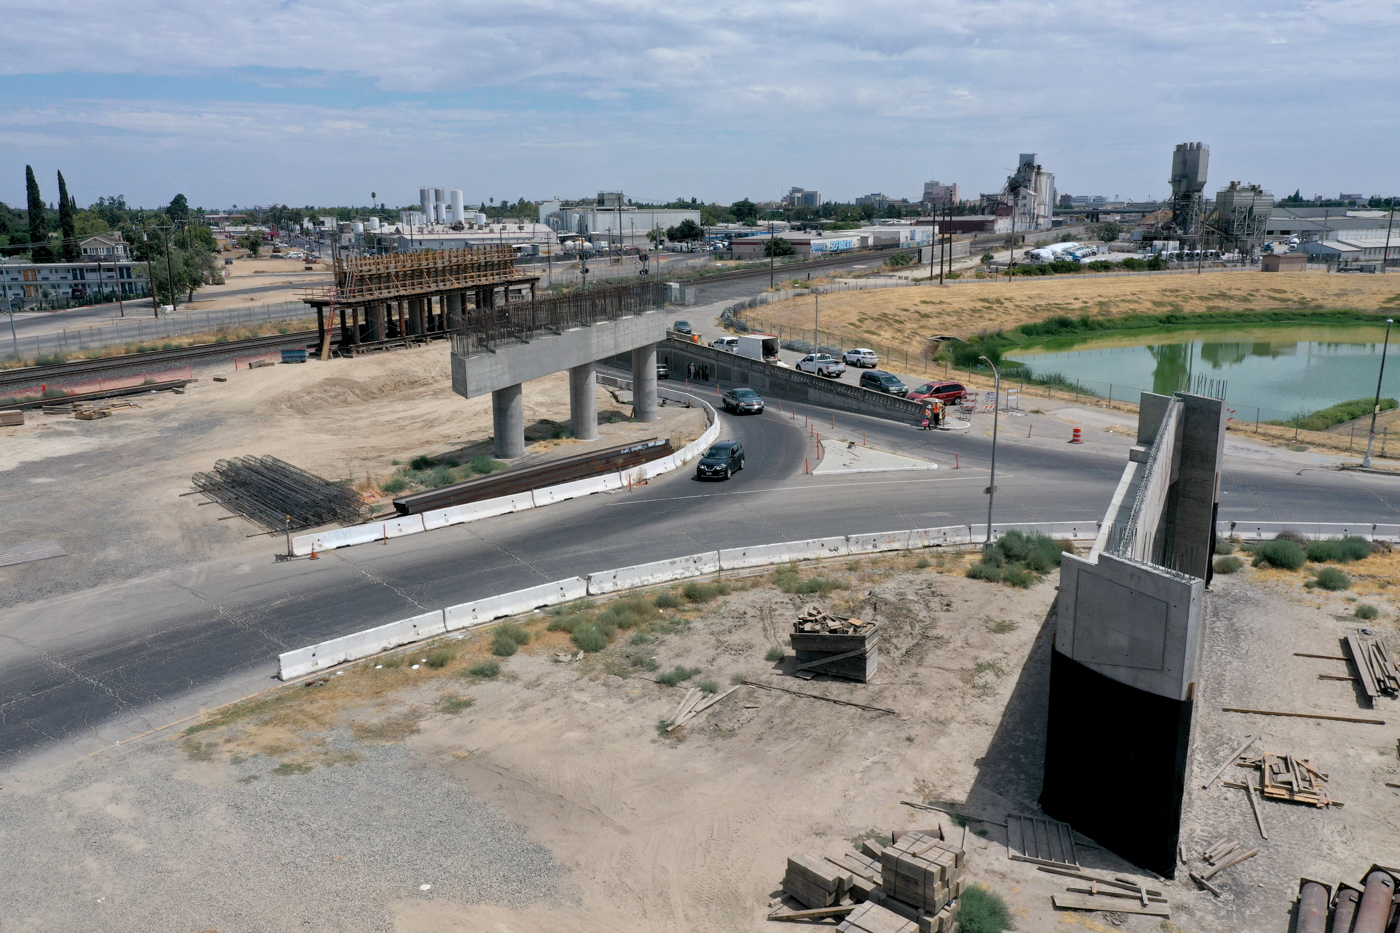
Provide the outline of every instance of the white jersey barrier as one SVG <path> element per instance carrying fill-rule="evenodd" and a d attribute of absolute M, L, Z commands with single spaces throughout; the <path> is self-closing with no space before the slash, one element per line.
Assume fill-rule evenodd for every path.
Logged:
<path fill-rule="evenodd" d="M 670 472 L 701 455 L 719 437 L 720 425 L 713 406 L 703 400 L 695 399 L 706 412 L 710 425 L 700 437 L 673 454 L 623 471 L 453 507 L 406 516 L 395 516 L 358 525 L 297 536 L 292 539 L 292 552 L 298 556 L 391 538 L 531 509 L 597 493 L 618 490 Z M 659 394 L 677 401 L 691 401 L 691 397 L 669 390 L 659 390 Z"/>
<path fill-rule="evenodd" d="M 1245 540 L 1262 540 L 1273 539 L 1284 530 L 1293 531 L 1311 539 L 1337 539 L 1350 536 L 1357 536 L 1373 540 L 1400 541 L 1400 524 L 1352 523 L 1321 523 L 1299 522 L 1295 523 L 1230 521 L 1217 521 L 1217 534 L 1222 537 L 1237 536 Z"/>
<path fill-rule="evenodd" d="M 280 678 L 287 680 L 431 636 L 487 624 L 495 620 L 577 600 L 733 570 L 857 554 L 971 544 L 985 536 L 985 526 L 956 526 L 851 535 L 719 550 L 599 572 L 498 595 L 342 637 L 280 655 Z M 993 526 L 997 537 L 1014 527 L 1069 537 L 1072 530 L 1092 540 L 1097 530 L 1093 522 L 1044 524 L 1033 526 Z M 430 619 L 436 628 L 426 627 Z"/>

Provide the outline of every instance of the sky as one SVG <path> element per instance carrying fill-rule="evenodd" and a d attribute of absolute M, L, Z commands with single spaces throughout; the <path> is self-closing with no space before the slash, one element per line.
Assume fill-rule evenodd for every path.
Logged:
<path fill-rule="evenodd" d="M 24 166 L 31 163 L 50 202 L 60 169 L 79 204 L 122 193 L 130 204 L 164 205 L 179 191 L 195 206 L 368 204 L 371 192 L 390 205 L 416 204 L 420 185 L 463 189 L 467 202 L 585 196 L 619 188 L 636 199 L 771 200 L 798 185 L 843 202 L 873 191 L 917 200 L 925 181 L 958 182 L 965 197 L 1000 189 L 1021 152 L 1035 152 L 1060 193 L 1163 197 L 1175 143 L 1200 140 L 1211 147 L 1207 195 L 1231 180 L 1260 183 L 1278 195 L 1399 194 L 1400 3 L 1395 0 L 1275 0 L 1269 3 L 1106 0 L 706 2 L 399 0 L 139 0 L 118 4 L 49 0 L 5 0 L 6 55 L 0 59 L 0 201 L 24 205 Z"/>

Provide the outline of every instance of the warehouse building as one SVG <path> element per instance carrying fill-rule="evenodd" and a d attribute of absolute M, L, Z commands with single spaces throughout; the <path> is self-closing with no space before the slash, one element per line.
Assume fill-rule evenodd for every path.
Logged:
<path fill-rule="evenodd" d="M 1324 261 L 1334 265 L 1345 266 L 1360 263 L 1380 263 L 1387 255 L 1387 231 L 1383 229 L 1352 232 L 1334 236 L 1328 239 L 1302 243 L 1297 249 L 1306 253 L 1316 261 Z M 1400 263 L 1400 238 L 1391 233 L 1389 240 L 1389 257 L 1391 266 Z"/>

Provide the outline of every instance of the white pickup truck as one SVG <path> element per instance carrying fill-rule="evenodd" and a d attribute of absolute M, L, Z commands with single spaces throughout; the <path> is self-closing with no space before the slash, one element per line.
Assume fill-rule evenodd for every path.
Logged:
<path fill-rule="evenodd" d="M 845 373 L 846 365 L 842 360 L 836 359 L 824 353 L 818 354 L 813 353 L 803 357 L 796 365 L 797 372 L 808 372 L 830 378 L 835 378 Z"/>

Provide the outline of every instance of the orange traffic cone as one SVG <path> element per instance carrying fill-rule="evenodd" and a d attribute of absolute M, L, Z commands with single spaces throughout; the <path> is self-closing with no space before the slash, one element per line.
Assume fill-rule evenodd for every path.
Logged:
<path fill-rule="evenodd" d="M 1082 439 L 1081 428 L 1077 427 L 1074 427 L 1072 437 L 1069 443 L 1078 444 L 1082 443 Z"/>
<path fill-rule="evenodd" d="M 311 560 L 319 559 L 315 543 L 313 542 L 310 558 Z"/>

